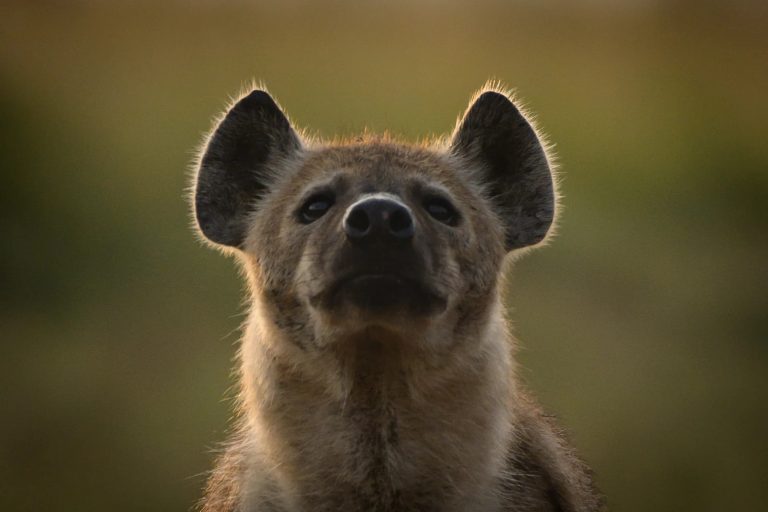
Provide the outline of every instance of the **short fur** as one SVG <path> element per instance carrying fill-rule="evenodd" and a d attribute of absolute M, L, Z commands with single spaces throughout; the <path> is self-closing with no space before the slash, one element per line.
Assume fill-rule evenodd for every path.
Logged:
<path fill-rule="evenodd" d="M 275 102 L 264 91 L 252 91 L 232 105 L 207 139 L 198 162 L 194 194 L 195 215 L 203 236 L 239 256 L 250 286 L 251 309 L 239 353 L 241 386 L 238 421 L 210 479 L 201 505 L 204 512 L 594 511 L 602 508 L 587 467 L 577 459 L 556 428 L 528 396 L 515 375 L 513 338 L 508 333 L 498 289 L 506 254 L 543 241 L 555 219 L 556 193 L 550 160 L 537 132 L 504 91 L 490 86 L 479 93 L 459 123 L 449 143 L 416 146 L 373 135 L 337 143 L 307 142 L 294 130 Z M 345 234 L 345 212 L 372 193 L 384 193 L 413 214 L 414 239 L 397 246 L 377 240 L 375 248 L 353 244 Z M 456 218 L 450 223 L 437 221 L 426 206 L 436 195 L 455 207 Z M 332 204 L 318 220 L 306 221 L 301 213 L 314 196 Z"/>

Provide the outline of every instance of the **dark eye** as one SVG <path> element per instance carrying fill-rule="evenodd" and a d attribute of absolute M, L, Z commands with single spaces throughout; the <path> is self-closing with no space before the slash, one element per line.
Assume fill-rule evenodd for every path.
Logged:
<path fill-rule="evenodd" d="M 427 212 L 435 219 L 445 224 L 452 226 L 457 225 L 459 218 L 458 212 L 456 210 L 449 201 L 441 197 L 433 196 L 425 199 L 423 205 Z"/>
<path fill-rule="evenodd" d="M 306 224 L 312 223 L 323 216 L 334 204 L 334 198 L 327 194 L 319 194 L 311 197 L 304 203 L 299 212 L 299 217 L 300 221 Z"/>

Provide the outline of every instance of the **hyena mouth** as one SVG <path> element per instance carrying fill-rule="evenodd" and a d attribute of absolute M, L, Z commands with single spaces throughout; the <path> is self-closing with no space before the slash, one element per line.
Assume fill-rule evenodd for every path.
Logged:
<path fill-rule="evenodd" d="M 433 315 L 442 312 L 447 306 L 446 299 L 421 280 L 394 273 L 354 273 L 336 280 L 325 292 L 320 294 L 313 302 L 314 306 L 324 309 L 334 310 L 349 304 L 363 311 L 375 314 L 386 314 L 396 312 L 417 316 Z"/>

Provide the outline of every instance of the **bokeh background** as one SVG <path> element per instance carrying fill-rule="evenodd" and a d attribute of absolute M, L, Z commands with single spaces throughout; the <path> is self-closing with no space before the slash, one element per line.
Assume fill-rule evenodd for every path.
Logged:
<path fill-rule="evenodd" d="M 516 89 L 555 144 L 563 173 L 564 208 L 557 239 L 516 264 L 508 289 L 526 381 L 567 429 L 615 511 L 759 510 L 768 502 L 768 270 L 768 13 L 762 2 L 632 1 L 459 1 L 212 2 L 4 1 L 0 6 L 0 402 L 0 511 L 188 511 L 198 498 L 216 444 L 224 439 L 231 408 L 231 367 L 242 315 L 242 287 L 233 263 L 199 244 L 192 234 L 186 201 L 187 166 L 212 117 L 251 79 L 263 80 L 298 124 L 326 137 L 386 129 L 412 140 L 449 130 L 473 92 L 491 77 Z"/>

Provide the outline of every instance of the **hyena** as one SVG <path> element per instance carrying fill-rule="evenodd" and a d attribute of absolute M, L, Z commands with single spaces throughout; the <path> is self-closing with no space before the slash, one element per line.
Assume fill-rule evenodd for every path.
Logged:
<path fill-rule="evenodd" d="M 296 131 L 276 102 L 262 89 L 243 95 L 217 122 L 199 156 L 194 187 L 194 214 L 204 238 L 238 257 L 249 285 L 250 311 L 239 351 L 240 388 L 237 421 L 209 479 L 201 507 L 204 512 L 345 512 L 594 511 L 602 507 L 588 471 L 515 376 L 514 342 L 509 333 L 499 292 L 506 256 L 543 241 L 550 230 L 556 211 L 556 190 L 549 156 L 535 129 L 504 91 L 489 86 L 477 94 L 450 137 L 418 145 L 371 134 L 334 144 L 308 140 Z"/>

